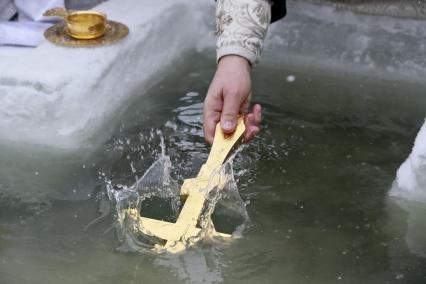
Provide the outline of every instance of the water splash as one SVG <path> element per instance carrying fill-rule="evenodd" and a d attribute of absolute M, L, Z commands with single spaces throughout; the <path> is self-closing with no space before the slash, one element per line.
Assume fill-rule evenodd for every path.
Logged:
<path fill-rule="evenodd" d="M 178 277 L 187 283 L 223 283 L 222 271 L 223 267 L 227 265 L 223 263 L 223 255 L 218 249 L 213 248 L 208 250 L 196 250 L 188 251 L 187 253 L 178 255 L 166 254 L 161 255 L 155 259 L 155 265 L 165 268 L 169 270 L 172 269 Z"/>
<path fill-rule="evenodd" d="M 166 148 L 161 132 L 156 132 L 161 137 L 160 141 L 161 152 L 158 159 L 151 165 L 141 178 L 137 179 L 133 185 L 114 184 L 113 180 L 105 179 L 108 196 L 115 206 L 115 212 L 117 233 L 121 244 L 118 250 L 127 251 L 142 251 L 153 248 L 160 244 L 164 244 L 164 240 L 146 234 L 137 220 L 141 216 L 171 222 L 176 222 L 182 204 L 180 196 L 179 183 L 171 177 L 172 164 L 170 158 L 166 153 Z M 231 234 L 238 229 L 239 233 L 249 220 L 245 205 L 238 192 L 233 169 L 233 162 L 236 152 L 223 166 L 219 171 L 213 174 L 211 178 L 217 175 L 228 177 L 225 187 L 221 190 L 214 188 L 209 191 L 206 203 L 199 221 L 199 225 L 202 229 L 199 237 L 195 240 L 185 240 L 186 245 L 192 245 L 200 239 L 207 241 L 216 241 L 211 236 L 215 227 L 219 231 Z"/>

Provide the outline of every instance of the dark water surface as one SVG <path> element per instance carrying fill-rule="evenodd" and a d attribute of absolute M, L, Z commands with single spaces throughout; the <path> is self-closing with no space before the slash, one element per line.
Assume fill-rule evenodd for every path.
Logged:
<path fill-rule="evenodd" d="M 312 283 L 426 283 L 425 243 L 416 243 L 413 234 L 425 234 L 422 217 L 407 223 L 410 212 L 399 205 L 402 201 L 389 200 L 388 193 L 397 169 L 409 154 L 416 134 L 423 121 L 426 98 L 422 93 L 423 87 L 396 82 L 378 82 L 370 78 L 337 77 L 318 72 L 261 66 L 256 69 L 254 76 L 255 100 L 264 106 L 263 132 L 256 140 L 241 151 L 234 161 L 237 183 L 252 223 L 241 236 L 232 243 L 214 246 L 205 245 L 178 256 L 159 255 L 148 251 L 140 253 L 122 251 L 114 229 L 114 212 L 106 195 L 104 179 L 109 179 L 116 187 L 132 185 L 161 154 L 160 140 L 163 136 L 166 150 L 172 161 L 172 177 L 178 182 L 195 175 L 207 157 L 209 149 L 204 143 L 201 123 L 202 101 L 214 70 L 213 59 L 194 54 L 161 82 L 149 90 L 140 90 L 141 95 L 118 112 L 97 136 L 112 133 L 104 143 L 76 151 L 55 150 L 38 146 L 1 144 L 0 149 L 0 283 Z M 426 212 L 426 204 L 409 204 L 416 209 L 419 217 Z"/>

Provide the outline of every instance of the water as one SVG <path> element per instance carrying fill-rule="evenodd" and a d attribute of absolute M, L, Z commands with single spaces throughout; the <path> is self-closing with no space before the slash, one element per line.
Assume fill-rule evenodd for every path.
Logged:
<path fill-rule="evenodd" d="M 215 67 L 213 59 L 195 53 L 161 82 L 122 107 L 122 111 L 106 122 L 100 137 L 92 137 L 93 146 L 72 152 L 31 145 L 1 143 L 0 155 L 0 283 L 222 283 L 410 283 L 426 282 L 425 231 L 423 216 L 426 212 L 426 204 L 390 199 L 388 193 L 397 169 L 410 152 L 415 136 L 424 119 L 426 100 L 422 93 L 423 86 L 394 81 L 377 81 L 373 79 L 333 75 L 309 70 L 260 66 L 254 74 L 255 100 L 264 106 L 263 134 L 234 157 L 233 166 L 236 182 L 250 220 L 240 237 L 229 243 L 204 243 L 180 256 L 158 254 L 145 249 L 136 252 L 121 242 L 115 228 L 116 210 L 107 193 L 108 180 L 115 189 L 132 186 L 162 156 L 161 139 L 171 163 L 170 180 L 178 185 L 186 178 L 195 176 L 210 151 L 203 141 L 201 121 L 202 101 Z M 112 133 L 107 140 L 97 144 L 106 133 Z"/>

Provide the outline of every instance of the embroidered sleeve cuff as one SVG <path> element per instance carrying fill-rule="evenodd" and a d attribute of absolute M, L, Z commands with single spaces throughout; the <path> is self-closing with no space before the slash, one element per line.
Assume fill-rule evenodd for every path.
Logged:
<path fill-rule="evenodd" d="M 268 0 L 218 0 L 216 9 L 217 43 L 217 60 L 226 55 L 232 54 L 241 56 L 247 59 L 253 65 L 259 61 L 263 46 L 263 44 L 271 18 L 271 6 Z"/>
<path fill-rule="evenodd" d="M 237 55 L 243 57 L 249 61 L 252 65 L 253 65 L 260 60 L 259 59 L 252 51 L 248 50 L 241 46 L 236 45 L 234 46 L 228 46 L 217 49 L 217 63 L 223 57 L 227 55 Z"/>

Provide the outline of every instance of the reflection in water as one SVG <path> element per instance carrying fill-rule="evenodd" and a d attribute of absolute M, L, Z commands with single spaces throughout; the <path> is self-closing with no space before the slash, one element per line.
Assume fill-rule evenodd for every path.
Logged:
<path fill-rule="evenodd" d="M 192 249 L 187 251 L 183 254 L 178 255 L 166 254 L 161 255 L 154 261 L 155 265 L 168 268 L 169 269 L 173 269 L 178 277 L 182 280 L 188 283 L 219 283 L 223 281 L 222 272 L 224 264 L 223 266 L 221 259 L 222 257 L 220 251 L 214 248 L 210 248 L 206 250 L 200 249 L 199 248 L 194 250 Z"/>

